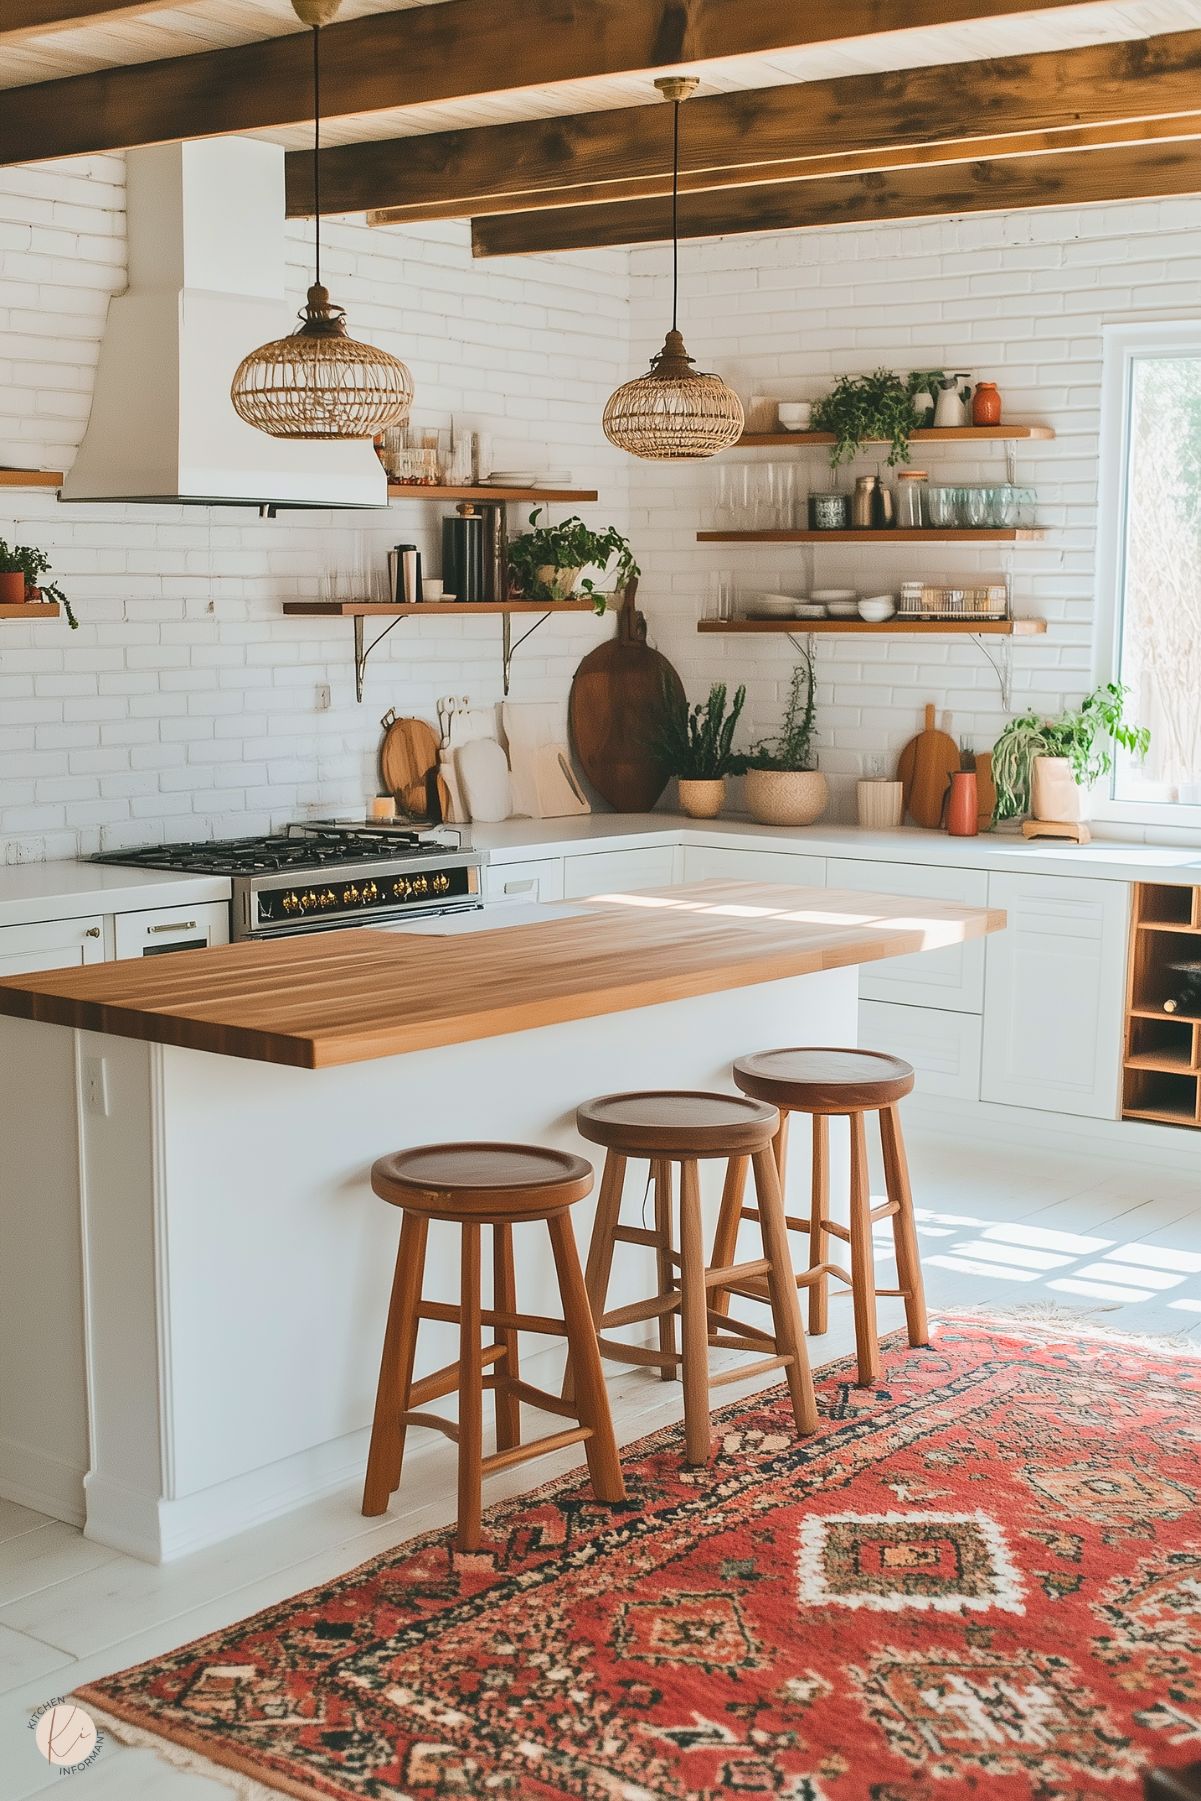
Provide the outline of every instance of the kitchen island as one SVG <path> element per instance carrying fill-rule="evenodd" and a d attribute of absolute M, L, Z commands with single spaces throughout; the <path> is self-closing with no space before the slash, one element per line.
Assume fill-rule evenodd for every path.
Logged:
<path fill-rule="evenodd" d="M 0 1169 L 0 1495 L 80 1523 L 96 1540 L 156 1562 L 215 1541 L 362 1475 L 398 1220 L 367 1185 L 371 1160 L 387 1151 L 433 1139 L 525 1139 L 577 1148 L 572 1117 L 580 1100 L 624 1087 L 727 1086 L 733 1057 L 781 1043 L 856 1043 L 857 966 L 976 938 L 1004 926 L 1000 911 L 848 891 L 711 882 L 593 898 L 528 924 L 444 937 L 358 929 L 244 944 L 141 962 L 26 975 L 0 982 Z M 535 1307 L 555 1291 L 540 1235 L 529 1233 L 518 1254 L 525 1301 Z M 457 1264 L 446 1239 L 430 1234 L 429 1285 L 435 1297 L 453 1301 Z M 431 1326 L 419 1345 L 419 1372 L 452 1360 L 452 1328 Z M 631 1254 L 613 1284 L 616 1302 L 646 1294 L 650 1270 Z"/>

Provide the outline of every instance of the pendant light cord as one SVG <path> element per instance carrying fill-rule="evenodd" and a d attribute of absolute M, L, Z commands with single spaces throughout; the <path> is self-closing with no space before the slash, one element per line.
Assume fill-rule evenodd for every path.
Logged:
<path fill-rule="evenodd" d="M 673 175 L 671 219 L 672 225 L 672 331 L 677 331 L 678 293 L 678 210 L 680 119 L 681 103 L 677 98 L 673 103 Z"/>
<path fill-rule="evenodd" d="M 320 135 L 321 113 L 319 27 L 314 25 L 312 31 L 313 58 L 314 125 L 313 171 L 313 190 L 315 215 L 315 284 L 321 286 L 321 201 L 320 178 Z"/>

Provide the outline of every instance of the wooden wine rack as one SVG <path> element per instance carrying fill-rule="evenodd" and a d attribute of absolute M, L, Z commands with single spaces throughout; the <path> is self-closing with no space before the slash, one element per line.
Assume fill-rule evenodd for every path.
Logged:
<path fill-rule="evenodd" d="M 1164 1003 L 1176 998 L 1184 978 L 1169 966 L 1180 961 L 1201 961 L 1201 887 L 1144 883 L 1135 885 L 1129 957 L 1123 1076 L 1123 1118 L 1201 1128 L 1201 1002 L 1191 1011 L 1164 1011 Z"/>

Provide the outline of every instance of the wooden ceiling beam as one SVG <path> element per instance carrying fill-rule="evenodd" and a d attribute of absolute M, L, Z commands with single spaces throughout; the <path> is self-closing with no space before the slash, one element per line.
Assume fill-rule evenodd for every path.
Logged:
<path fill-rule="evenodd" d="M 697 98 L 689 103 L 682 138 L 682 189 L 695 191 L 816 175 L 1004 153 L 963 147 L 974 139 L 1022 142 L 1023 136 L 1187 114 L 1201 104 L 1201 30 L 1137 40 L 956 66 L 954 81 L 942 65 Z M 368 210 L 376 225 L 653 197 L 670 189 L 670 135 L 666 109 L 652 105 L 331 148 L 322 155 L 322 205 L 330 214 Z M 288 157 L 288 210 L 295 217 L 312 213 L 312 157 L 298 152 Z M 927 147 L 951 145 L 945 156 Z"/>
<path fill-rule="evenodd" d="M 694 66 L 733 56 L 764 54 L 880 33 L 950 25 L 1022 14 L 1078 10 L 1084 0 L 906 0 L 903 8 L 894 0 L 787 0 L 526 0 L 517 25 L 512 9 L 489 0 L 448 0 L 332 24 L 323 33 L 323 98 L 327 117 L 339 117 L 584 79 Z M 131 147 L 135 145 L 295 125 L 307 119 L 311 102 L 308 34 L 290 34 L 263 42 L 4 90 L 0 116 L 0 165 Z"/>
<path fill-rule="evenodd" d="M 681 196 L 679 225 L 681 238 L 740 235 L 837 225 L 1201 193 L 1201 140 L 1044 154 L 758 186 L 733 192 L 721 190 Z M 645 202 L 560 209 L 497 216 L 472 221 L 472 243 L 475 256 L 515 255 L 660 241 L 670 236 L 670 200 L 658 199 Z"/>
<path fill-rule="evenodd" d="M 3 0 L 0 10 L 0 42 L 47 34 L 60 30 L 103 24 L 163 9 L 164 0 Z"/>

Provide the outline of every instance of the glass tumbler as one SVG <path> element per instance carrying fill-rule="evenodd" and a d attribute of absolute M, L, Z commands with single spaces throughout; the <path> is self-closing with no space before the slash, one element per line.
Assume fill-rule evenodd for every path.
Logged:
<path fill-rule="evenodd" d="M 956 489 L 942 484 L 929 487 L 928 495 L 928 507 L 931 526 L 940 529 L 949 529 L 954 527 L 957 522 Z"/>
<path fill-rule="evenodd" d="M 989 488 L 978 486 L 967 486 L 962 491 L 962 525 L 969 529 L 984 529 L 990 522 L 992 492 Z"/>

